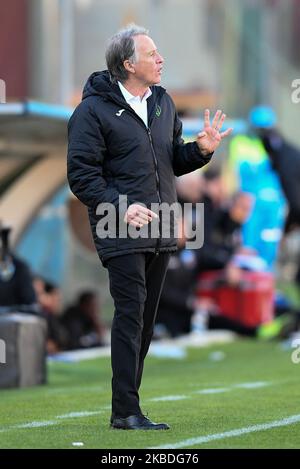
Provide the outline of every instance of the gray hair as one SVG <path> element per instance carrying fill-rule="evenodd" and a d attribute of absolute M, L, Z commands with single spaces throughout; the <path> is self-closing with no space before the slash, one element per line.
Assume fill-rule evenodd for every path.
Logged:
<path fill-rule="evenodd" d="M 126 81 L 128 77 L 128 73 L 123 64 L 126 59 L 133 63 L 137 61 L 135 46 L 134 37 L 138 35 L 144 35 L 148 36 L 149 32 L 144 28 L 134 24 L 130 24 L 116 33 L 110 40 L 107 47 L 105 56 L 108 70 L 110 74 L 111 80 L 113 83 L 118 81 L 122 82 Z"/>

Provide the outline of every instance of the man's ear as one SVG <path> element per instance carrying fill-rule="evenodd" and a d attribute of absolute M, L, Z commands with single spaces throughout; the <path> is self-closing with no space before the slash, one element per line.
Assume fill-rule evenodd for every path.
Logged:
<path fill-rule="evenodd" d="M 125 68 L 128 72 L 132 73 L 135 73 L 135 69 L 133 64 L 128 59 L 123 62 L 124 69 Z"/>

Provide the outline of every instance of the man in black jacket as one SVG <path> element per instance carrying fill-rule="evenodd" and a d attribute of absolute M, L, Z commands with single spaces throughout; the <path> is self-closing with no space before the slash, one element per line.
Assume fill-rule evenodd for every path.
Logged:
<path fill-rule="evenodd" d="M 167 222 L 163 219 L 161 207 L 169 207 L 177 201 L 174 175 L 179 176 L 199 168 L 208 162 L 221 141 L 231 131 L 219 132 L 226 116 L 219 110 L 210 125 L 209 110 L 205 110 L 205 130 L 199 133 L 196 142 L 185 144 L 181 137 L 182 125 L 177 115 L 173 101 L 162 87 L 157 86 L 161 79 L 163 59 L 145 29 L 131 25 L 112 37 L 106 52 L 107 71 L 92 73 L 83 91 L 83 99 L 69 121 L 68 180 L 72 191 L 88 208 L 93 237 L 100 259 L 109 272 L 110 290 L 116 307 L 111 331 L 112 381 L 112 408 L 111 427 L 125 429 L 169 429 L 168 425 L 153 423 L 143 415 L 140 408 L 138 391 L 141 383 L 144 361 L 151 341 L 157 308 L 170 253 L 176 250 L 173 219 Z M 170 235 L 165 235 L 165 228 L 169 228 Z"/>

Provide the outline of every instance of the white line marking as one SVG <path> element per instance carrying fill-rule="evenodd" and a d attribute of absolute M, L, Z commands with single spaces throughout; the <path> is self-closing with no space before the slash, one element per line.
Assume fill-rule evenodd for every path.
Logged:
<path fill-rule="evenodd" d="M 58 416 L 55 417 L 58 419 L 64 419 L 73 418 L 90 416 L 99 414 L 103 413 L 100 411 L 84 411 L 80 412 L 73 412 L 65 414 Z"/>
<path fill-rule="evenodd" d="M 231 391 L 237 388 L 246 389 L 256 389 L 268 386 L 273 384 L 274 383 L 263 381 L 258 381 L 256 382 L 249 382 L 234 384 L 227 387 L 219 388 L 211 388 L 194 391 L 194 393 L 199 394 L 214 394 L 226 392 Z"/>
<path fill-rule="evenodd" d="M 76 418 L 80 418 L 89 416 L 93 415 L 97 415 L 102 413 L 102 409 L 97 411 L 90 411 L 72 412 L 65 414 L 59 415 L 54 418 L 57 420 L 40 421 L 36 421 L 20 424 L 11 425 L 9 426 L 0 428 L 0 433 L 15 429 L 22 429 L 35 428 L 51 426 L 55 425 L 59 425 L 61 419 Z"/>
<path fill-rule="evenodd" d="M 190 398 L 190 396 L 182 395 L 171 395 L 167 396 L 163 396 L 155 398 L 149 399 L 147 400 L 152 402 L 167 401 L 176 401 Z"/>
<path fill-rule="evenodd" d="M 88 417 L 89 416 L 101 414 L 105 410 L 111 409 L 111 406 L 103 406 L 100 410 L 96 411 L 86 411 L 72 412 L 65 414 L 59 415 L 54 418 L 58 420 L 36 421 L 20 424 L 11 425 L 0 429 L 0 433 L 14 429 L 26 429 L 44 427 L 56 425 L 59 425 L 61 419 L 76 418 Z M 211 388 L 194 391 L 195 394 L 216 394 L 220 393 L 227 392 L 235 388 L 253 389 L 263 387 L 272 384 L 267 382 L 261 381 L 256 382 L 251 382 L 241 383 L 225 388 Z M 153 402 L 168 401 L 177 401 L 187 399 L 191 397 L 186 395 L 170 395 L 149 399 L 147 400 Z"/>
<path fill-rule="evenodd" d="M 207 435 L 188 439 L 172 444 L 167 444 L 149 448 L 147 449 L 175 449 L 179 448 L 190 447 L 207 443 L 211 441 L 219 440 L 243 435 L 245 434 L 267 430 L 274 428 L 291 425 L 300 422 L 300 413 L 283 419 L 267 423 L 250 426 L 232 430 L 225 432 Z"/>
<path fill-rule="evenodd" d="M 231 390 L 230 388 L 208 388 L 210 389 L 206 389 L 195 391 L 196 394 L 215 394 L 220 393 L 227 392 Z"/>
<path fill-rule="evenodd" d="M 256 382 L 250 382 L 240 383 L 232 386 L 234 387 L 246 389 L 254 389 L 263 387 L 271 385 L 273 383 L 268 382 L 260 381 Z"/>
<path fill-rule="evenodd" d="M 56 425 L 58 422 L 54 420 L 50 420 L 48 421 L 35 421 L 27 423 L 22 424 L 18 424 L 10 427 L 7 429 L 13 429 L 13 428 L 17 429 L 30 428 L 36 428 L 49 426 L 54 425 Z"/>

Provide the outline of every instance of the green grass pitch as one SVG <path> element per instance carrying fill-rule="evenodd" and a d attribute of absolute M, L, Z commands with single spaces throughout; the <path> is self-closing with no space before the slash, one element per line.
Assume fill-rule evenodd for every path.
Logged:
<path fill-rule="evenodd" d="M 172 427 L 168 432 L 150 431 L 144 432 L 115 430 L 109 429 L 110 407 L 110 386 L 111 374 L 109 357 L 75 363 L 49 362 L 48 384 L 34 388 L 5 390 L 0 390 L 0 448 L 71 448 L 127 449 L 160 447 L 213 448 L 300 448 L 300 364 L 293 364 L 291 358 L 292 350 L 283 350 L 279 343 L 262 343 L 250 340 L 239 340 L 233 343 L 198 349 L 188 349 L 186 358 L 178 360 L 147 357 L 141 394 L 141 405 L 143 410 L 152 420 L 166 422 Z M 73 443 L 83 443 L 79 447 Z"/>

